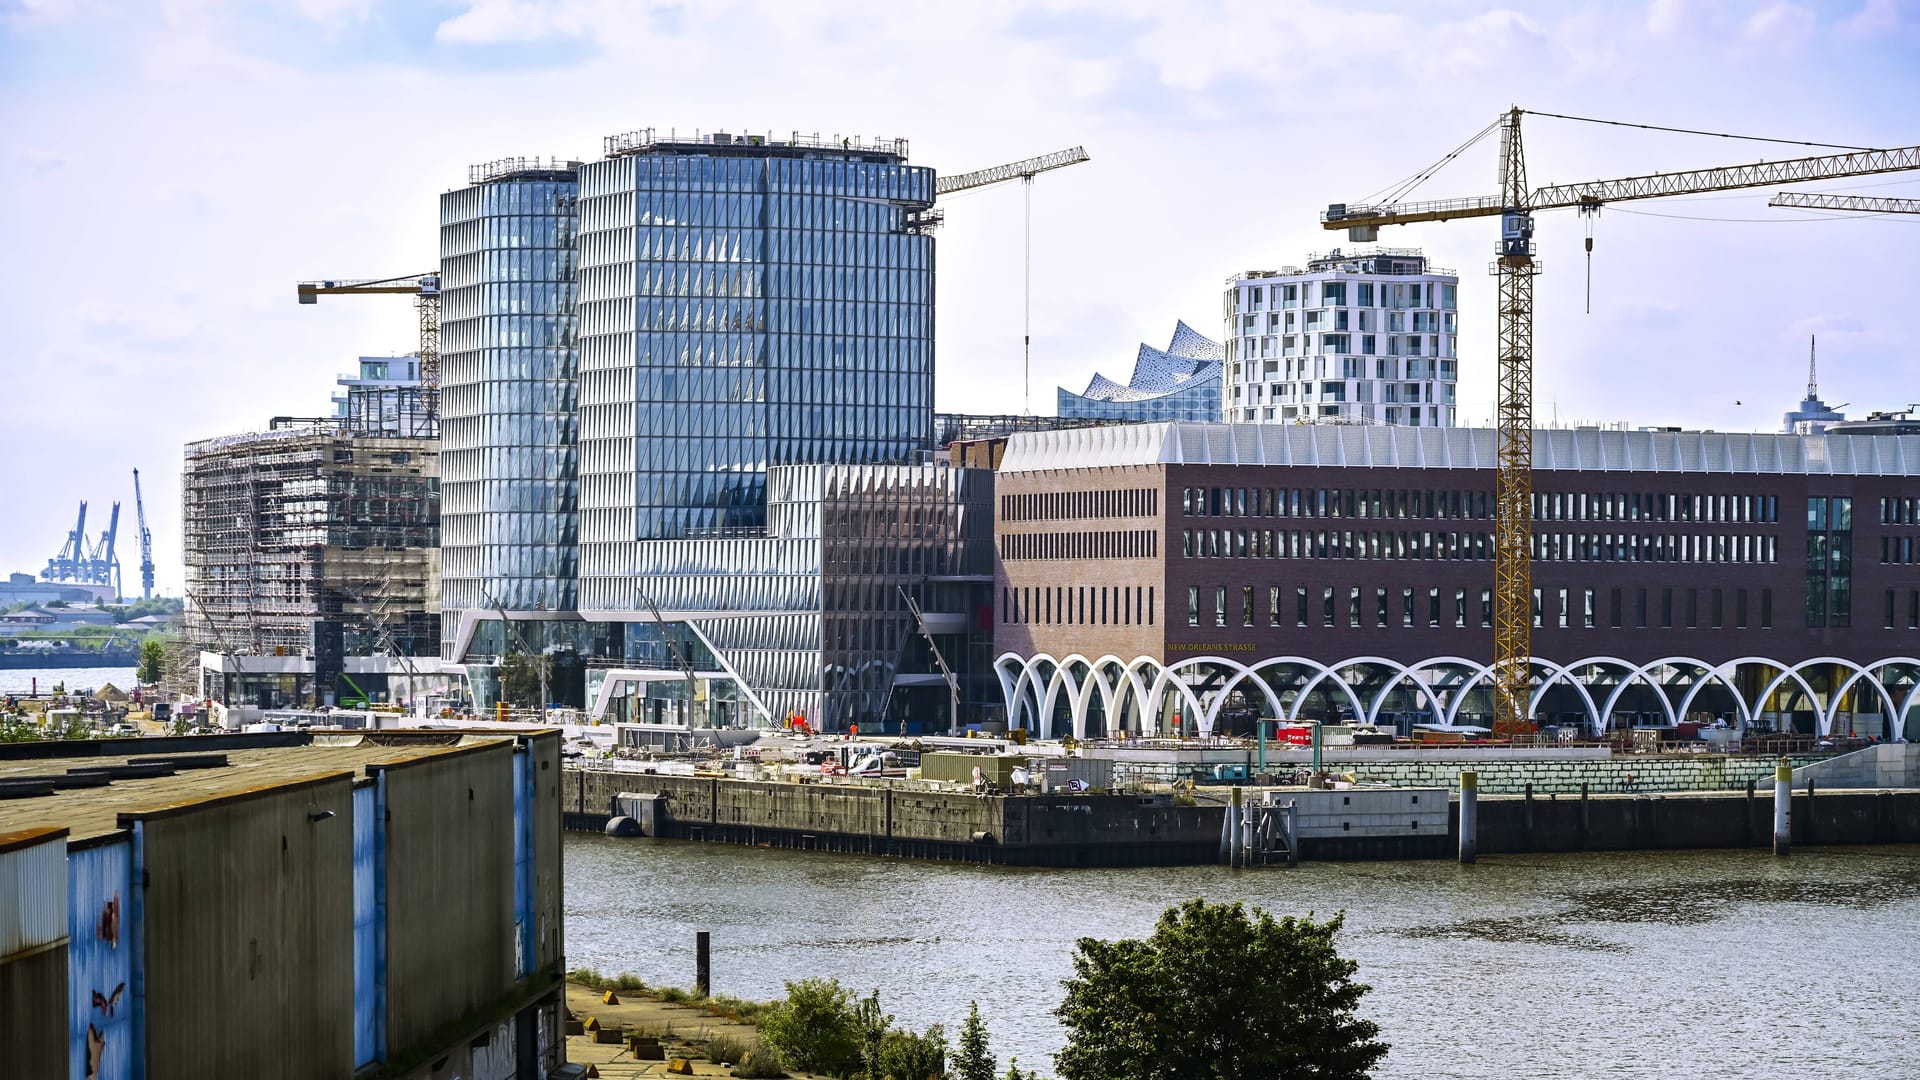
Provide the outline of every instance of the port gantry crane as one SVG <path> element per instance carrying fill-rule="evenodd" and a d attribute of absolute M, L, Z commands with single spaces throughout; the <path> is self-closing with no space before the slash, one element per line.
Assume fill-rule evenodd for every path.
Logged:
<path fill-rule="evenodd" d="M 1835 194 L 1780 192 L 1768 202 L 1769 207 L 1858 212 L 1873 214 L 1920 214 L 1920 199 L 1869 197 Z"/>
<path fill-rule="evenodd" d="M 1031 316 L 1031 250 L 1032 182 L 1038 174 L 1088 161 L 1090 157 L 1083 147 L 1074 147 L 1063 151 L 980 170 L 938 177 L 936 181 L 936 197 L 988 186 L 1017 179 L 1022 182 L 1024 201 L 1023 238 L 1023 406 L 1027 414 L 1032 414 L 1030 388 Z"/>
<path fill-rule="evenodd" d="M 1848 153 L 1664 173 L 1529 189 L 1520 122 L 1527 111 L 1514 107 L 1465 145 L 1500 128 L 1499 195 L 1449 200 L 1365 205 L 1331 204 L 1321 218 L 1324 229 L 1347 229 L 1350 241 L 1376 241 L 1379 227 L 1494 215 L 1502 221 L 1492 272 L 1498 277 L 1497 398 L 1494 626 L 1494 732 L 1506 738 L 1530 732 L 1532 455 L 1533 279 L 1542 269 L 1534 258 L 1533 215 L 1536 211 L 1571 208 L 1590 215 L 1609 203 L 1920 169 L 1920 146 L 1886 149 L 1848 148 Z M 1414 184 L 1429 176 L 1437 166 L 1415 176 Z"/>
<path fill-rule="evenodd" d="M 140 564 L 141 581 L 143 593 L 142 599 L 151 599 L 155 582 L 155 569 L 152 556 L 151 535 L 144 516 L 144 505 L 141 493 L 138 469 L 133 469 L 133 476 L 136 499 L 136 515 L 141 559 Z"/>
<path fill-rule="evenodd" d="M 437 423 L 440 382 L 440 274 L 432 272 L 381 279 L 304 281 L 297 283 L 298 303 L 315 304 L 321 295 L 409 295 L 415 296 L 419 322 L 419 369 L 421 404 L 430 428 Z"/>

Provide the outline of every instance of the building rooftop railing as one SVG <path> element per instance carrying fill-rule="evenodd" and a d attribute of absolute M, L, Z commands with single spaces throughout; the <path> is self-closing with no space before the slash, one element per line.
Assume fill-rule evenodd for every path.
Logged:
<path fill-rule="evenodd" d="M 575 172 L 582 167 L 583 162 L 555 157 L 535 157 L 506 157 L 469 166 L 469 183 L 475 184 L 488 182 L 528 173 L 564 173 Z"/>
<path fill-rule="evenodd" d="M 646 128 L 606 136 L 603 141 L 605 156 L 612 157 L 645 152 L 655 147 L 684 147 L 740 149 L 766 148 L 804 149 L 890 155 L 905 159 L 908 154 L 908 139 L 893 138 L 811 134 L 794 131 L 785 136 L 777 136 L 771 132 L 734 134 L 722 131 L 704 132 L 697 129 L 683 136 L 675 129 Z"/>

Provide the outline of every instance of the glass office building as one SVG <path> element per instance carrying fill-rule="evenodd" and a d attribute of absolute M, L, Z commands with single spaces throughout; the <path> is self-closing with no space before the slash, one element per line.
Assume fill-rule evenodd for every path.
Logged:
<path fill-rule="evenodd" d="M 675 717 L 684 682 L 647 677 L 646 669 L 662 667 L 661 633 L 677 635 L 696 669 L 733 682 L 733 688 L 700 691 L 721 704 L 713 722 L 779 724 L 795 716 L 822 730 L 946 730 L 950 693 L 902 596 L 912 596 L 946 659 L 960 674 L 963 712 L 975 714 L 997 695 L 991 676 L 992 472 L 923 464 L 778 466 L 768 471 L 767 535 L 754 537 L 701 537 L 648 544 L 646 571 L 634 584 L 658 604 L 661 623 L 635 621 L 624 627 L 624 662 L 635 670 L 606 692 L 631 699 L 611 710 L 598 698 L 603 682 L 588 672 L 589 703 L 596 714 L 628 718 Z"/>
<path fill-rule="evenodd" d="M 575 608 L 577 364 L 575 343 L 577 163 L 515 158 L 473 167 L 468 186 L 440 196 L 440 271 L 442 282 L 442 534 L 443 660 L 499 657 L 511 648 L 496 613 L 567 612 Z M 533 614 L 515 626 L 535 651 L 578 635 L 578 623 L 557 623 Z M 475 684 L 477 699 L 490 700 L 483 668 Z M 465 615 L 466 655 L 455 655 Z"/>
<path fill-rule="evenodd" d="M 933 200 L 934 172 L 906 165 L 904 142 L 710 137 L 694 143 L 640 133 L 609 138 L 607 159 L 584 166 L 581 176 L 581 454 L 584 600 L 591 608 L 631 608 L 637 599 L 621 580 L 641 568 L 636 542 L 698 535 L 705 530 L 765 527 L 765 470 L 781 464 L 903 462 L 928 447 L 933 387 L 933 243 L 921 221 Z"/>

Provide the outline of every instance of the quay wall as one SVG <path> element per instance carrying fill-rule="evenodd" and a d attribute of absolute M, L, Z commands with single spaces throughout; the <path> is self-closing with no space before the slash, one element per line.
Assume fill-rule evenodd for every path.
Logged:
<path fill-rule="evenodd" d="M 1444 787 L 1457 791 L 1460 772 L 1475 771 L 1482 794 L 1524 794 L 1530 784 L 1535 794 L 1578 794 L 1584 785 L 1590 793 L 1698 793 L 1742 790 L 1751 782 L 1770 789 L 1778 757 L 1702 754 L 1624 755 L 1566 760 L 1514 758 L 1485 759 L 1470 754 L 1416 761 L 1380 761 L 1330 762 L 1325 766 L 1333 771 L 1353 773 L 1358 781 L 1404 787 Z M 1787 755 L 1795 769 L 1825 759 L 1826 755 Z"/>
<path fill-rule="evenodd" d="M 743 844 L 1022 865 L 1080 866 L 1169 865 L 1213 862 L 1217 857 L 1222 820 L 1218 806 L 1181 806 L 1165 795 L 998 796 L 876 785 L 822 784 L 658 775 L 623 771 L 568 769 L 562 786 L 568 820 L 576 827 L 598 827 L 621 810 L 622 796 L 654 796 L 650 835 Z"/>
<path fill-rule="evenodd" d="M 561 784 L 568 826 L 598 830 L 613 816 L 652 796 L 649 835 L 760 846 L 1016 865 L 1054 866 L 1183 865 L 1217 862 L 1225 807 L 1215 802 L 1181 807 L 1164 795 L 991 796 L 879 786 L 749 781 L 568 768 Z M 1533 796 L 1486 793 L 1483 778 L 1477 846 L 1480 854 L 1767 847 L 1771 844 L 1772 802 L 1770 782 L 1746 791 L 1639 793 L 1549 791 L 1537 786 Z M 1832 790 L 1796 791 L 1791 814 L 1795 845 L 1920 843 L 1920 790 Z M 1452 856 L 1458 845 L 1458 803 L 1449 801 L 1445 837 L 1303 836 L 1301 858 L 1323 860 Z"/>
<path fill-rule="evenodd" d="M 1770 783 L 1750 797 L 1744 792 L 1567 796 L 1481 796 L 1478 801 L 1479 817 L 1477 847 L 1481 854 L 1549 852 L 1771 847 L 1774 803 Z M 1822 790 L 1795 792 L 1789 812 L 1794 845 L 1827 845 L 1920 843 L 1920 790 Z M 1449 850 L 1458 850 L 1458 802 L 1449 807 Z"/>

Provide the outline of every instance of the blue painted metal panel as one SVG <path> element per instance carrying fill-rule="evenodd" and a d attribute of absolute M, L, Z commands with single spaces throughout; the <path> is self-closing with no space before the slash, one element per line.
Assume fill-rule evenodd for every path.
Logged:
<path fill-rule="evenodd" d="M 516 942 L 516 978 L 525 978 L 531 971 L 535 955 L 533 936 L 533 867 L 534 767 L 533 755 L 528 747 L 522 746 L 514 754 L 514 854 Z"/>
<path fill-rule="evenodd" d="M 374 1019 L 374 1050 L 376 1058 L 383 1061 L 387 1059 L 387 1006 L 389 985 L 387 962 L 387 932 L 388 920 L 386 882 L 388 830 L 387 774 L 383 771 L 377 775 L 374 787 L 374 808 L 373 907 L 374 961 L 373 972 L 374 1002 L 372 1007 Z"/>
<path fill-rule="evenodd" d="M 354 1061 L 357 1069 L 378 1059 L 378 1029 L 382 1012 L 376 979 L 378 945 L 376 899 L 376 879 L 378 872 L 378 831 L 376 787 L 370 784 L 354 788 L 352 809 L 353 836 L 354 958 Z"/>
<path fill-rule="evenodd" d="M 128 915 L 126 939 L 129 949 L 128 961 L 130 969 L 128 990 L 133 1006 L 131 1020 L 133 1051 L 130 1073 L 132 1080 L 146 1080 L 146 1004 L 144 895 L 147 878 L 144 851 L 144 824 L 136 821 L 131 830 L 130 855 L 125 908 Z"/>
<path fill-rule="evenodd" d="M 135 1075 L 136 1033 L 133 976 L 135 947 L 128 914 L 133 895 L 130 887 L 132 855 L 130 842 L 119 841 L 69 851 L 67 861 L 69 959 L 69 1075 L 75 1080 L 130 1080 Z"/>

